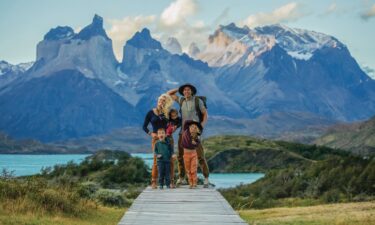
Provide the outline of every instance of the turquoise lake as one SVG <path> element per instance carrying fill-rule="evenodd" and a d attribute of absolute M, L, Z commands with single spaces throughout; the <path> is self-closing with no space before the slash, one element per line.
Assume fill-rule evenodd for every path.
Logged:
<path fill-rule="evenodd" d="M 30 175 L 39 173 L 43 167 L 52 167 L 58 164 L 65 164 L 70 161 L 77 163 L 79 163 L 85 159 L 85 157 L 90 156 L 87 154 L 77 154 L 55 155 L 25 155 L 19 154 L 15 155 L 5 154 L 0 154 L 0 170 L 3 170 L 4 168 L 9 171 L 13 171 L 14 175 L 17 176 Z M 264 176 L 264 174 L 258 173 L 228 173 L 224 174 L 218 173 L 210 173 L 210 182 L 215 184 L 216 188 L 223 188 L 234 187 L 240 184 L 246 184 L 254 182 Z M 152 154 L 131 154 L 134 156 L 142 158 L 150 168 L 152 164 Z"/>

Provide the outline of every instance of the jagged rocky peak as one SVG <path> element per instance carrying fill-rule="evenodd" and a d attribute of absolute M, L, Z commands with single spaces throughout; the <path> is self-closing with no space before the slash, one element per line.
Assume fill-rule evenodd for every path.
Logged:
<path fill-rule="evenodd" d="M 55 28 L 53 28 L 44 36 L 44 40 L 59 40 L 68 39 L 72 38 L 75 34 L 73 29 L 71 27 L 67 26 L 59 26 Z"/>
<path fill-rule="evenodd" d="M 212 43 L 215 39 L 216 38 L 222 34 L 226 34 L 227 37 L 235 39 L 240 38 L 243 36 L 248 34 L 250 30 L 247 26 L 242 27 L 244 28 L 237 27 L 235 23 L 231 23 L 227 25 L 220 25 L 218 29 L 214 32 L 214 34 L 209 36 L 209 43 Z"/>
<path fill-rule="evenodd" d="M 158 49 L 162 49 L 161 43 L 151 37 L 150 30 L 146 28 L 145 28 L 140 32 L 136 32 L 134 36 L 129 40 L 126 43 L 126 45 L 131 45 L 134 47 L 139 48 Z"/>
<path fill-rule="evenodd" d="M 163 46 L 164 46 L 164 48 L 168 51 L 173 54 L 181 54 L 182 52 L 182 48 L 178 40 L 174 37 L 169 37 Z"/>
<path fill-rule="evenodd" d="M 34 62 L 22 63 L 15 65 L 11 64 L 6 61 L 2 60 L 0 60 L 0 75 L 3 75 L 9 73 L 22 73 L 26 71 L 32 66 Z"/>
<path fill-rule="evenodd" d="M 200 53 L 200 49 L 199 48 L 195 42 L 192 42 L 189 46 L 188 53 L 191 57 L 196 58 L 199 53 Z"/>
<path fill-rule="evenodd" d="M 209 38 L 207 47 L 196 57 L 206 62 L 211 66 L 216 67 L 227 65 L 231 65 L 240 61 L 248 65 L 250 63 L 258 56 L 271 48 L 275 45 L 275 41 L 273 37 L 258 34 L 246 26 L 242 28 L 238 27 L 233 23 L 225 26 L 220 26 Z"/>
<path fill-rule="evenodd" d="M 110 40 L 107 35 L 103 27 L 103 18 L 95 14 L 95 15 L 91 24 L 82 29 L 74 38 L 83 40 L 87 40 L 94 36 L 101 36 L 107 39 L 108 40 Z"/>

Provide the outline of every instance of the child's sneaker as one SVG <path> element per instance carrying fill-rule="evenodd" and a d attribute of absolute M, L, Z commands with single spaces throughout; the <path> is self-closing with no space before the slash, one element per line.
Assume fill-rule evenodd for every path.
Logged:
<path fill-rule="evenodd" d="M 179 187 L 181 185 L 187 184 L 185 179 L 183 178 L 178 178 L 177 183 L 176 181 L 176 186 Z"/>
<path fill-rule="evenodd" d="M 208 188 L 209 186 L 209 182 L 208 178 L 205 178 L 204 181 L 204 188 Z"/>

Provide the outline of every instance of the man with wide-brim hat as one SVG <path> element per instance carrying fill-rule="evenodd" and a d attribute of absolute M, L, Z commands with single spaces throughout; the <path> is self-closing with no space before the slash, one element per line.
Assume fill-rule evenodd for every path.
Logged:
<path fill-rule="evenodd" d="M 200 98 L 196 96 L 197 90 L 195 86 L 189 83 L 187 83 L 180 86 L 179 88 L 173 89 L 167 92 L 179 105 L 182 119 L 182 125 L 188 120 L 195 121 L 199 121 L 200 129 L 202 133 L 207 121 L 208 115 L 207 110 L 203 102 Z M 185 170 L 184 166 L 183 155 L 184 151 L 182 145 L 182 131 L 184 130 L 184 126 L 182 126 L 179 134 L 178 145 L 178 166 L 179 178 L 177 181 L 177 185 L 181 184 L 181 182 L 185 180 Z M 207 162 L 204 155 L 204 150 L 202 144 L 199 144 L 197 148 L 197 152 L 199 164 L 202 170 L 202 172 L 205 178 L 204 183 L 204 187 L 208 187 L 209 183 L 208 176 L 209 178 L 209 170 Z M 175 95 L 178 91 L 182 95 L 180 96 Z M 199 110 L 199 112 L 196 111 Z"/>
<path fill-rule="evenodd" d="M 196 95 L 197 90 L 196 89 L 192 84 L 188 83 L 187 83 L 183 85 L 178 88 L 178 92 L 182 95 L 180 96 L 184 96 L 184 92 L 183 94 L 185 87 L 186 87 L 190 88 L 191 92 L 192 97 L 193 96 Z"/>

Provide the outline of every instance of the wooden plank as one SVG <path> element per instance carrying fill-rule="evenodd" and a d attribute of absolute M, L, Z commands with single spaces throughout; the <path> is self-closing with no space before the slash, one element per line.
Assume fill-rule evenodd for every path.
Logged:
<path fill-rule="evenodd" d="M 206 225 L 210 224 L 221 225 L 243 225 L 247 224 L 242 220 L 220 193 L 213 188 L 204 188 L 201 186 L 195 189 L 189 189 L 187 185 L 176 189 L 152 189 L 149 187 L 144 190 L 138 197 L 123 217 L 118 225 L 173 225 L 171 224 L 178 225 Z"/>

